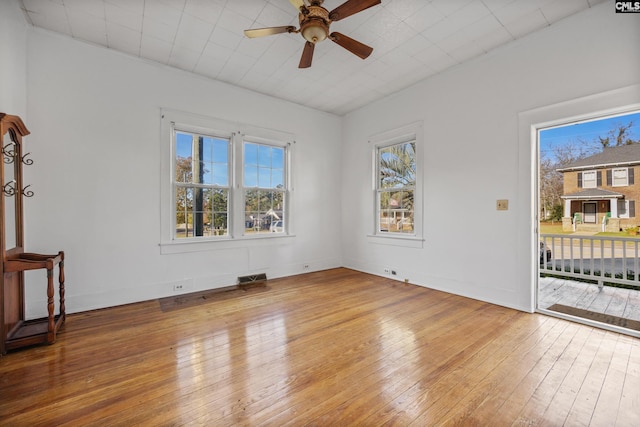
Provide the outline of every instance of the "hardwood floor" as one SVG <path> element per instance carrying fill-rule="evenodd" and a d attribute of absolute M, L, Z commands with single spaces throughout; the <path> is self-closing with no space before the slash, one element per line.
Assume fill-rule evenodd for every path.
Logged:
<path fill-rule="evenodd" d="M 267 288 L 206 296 L 183 304 L 161 305 L 159 300 L 70 315 L 55 344 L 14 352 L 0 358 L 0 426 L 85 426 L 183 425 L 312 426 L 445 425 L 640 426 L 640 340 L 539 314 L 530 314 L 345 269 L 337 269 L 269 281 Z"/>

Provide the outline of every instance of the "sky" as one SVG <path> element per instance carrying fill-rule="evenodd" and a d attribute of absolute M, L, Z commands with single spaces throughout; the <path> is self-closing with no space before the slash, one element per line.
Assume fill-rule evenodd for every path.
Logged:
<path fill-rule="evenodd" d="M 547 129 L 540 131 L 540 153 L 553 158 L 553 148 L 571 143 L 576 143 L 579 139 L 590 142 L 596 140 L 599 135 L 605 137 L 609 130 L 617 128 L 620 125 L 627 125 L 630 121 L 634 122 L 629 134 L 631 139 L 636 140 L 640 140 L 640 111 L 634 113 L 597 120 L 572 124 L 564 126 Z"/>

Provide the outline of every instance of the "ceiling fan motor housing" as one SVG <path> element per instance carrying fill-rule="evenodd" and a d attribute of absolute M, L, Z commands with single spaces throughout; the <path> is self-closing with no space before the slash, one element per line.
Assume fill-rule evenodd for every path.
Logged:
<path fill-rule="evenodd" d="M 313 5 L 306 7 L 306 14 L 301 13 L 299 14 L 300 32 L 306 40 L 312 43 L 316 43 L 326 39 L 329 33 L 329 26 L 331 22 L 329 18 L 329 12 L 321 6 Z"/>

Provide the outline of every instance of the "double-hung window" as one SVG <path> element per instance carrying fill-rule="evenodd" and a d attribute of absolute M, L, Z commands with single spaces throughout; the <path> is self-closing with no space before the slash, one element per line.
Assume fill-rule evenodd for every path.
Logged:
<path fill-rule="evenodd" d="M 377 182 L 378 232 L 399 233 L 413 234 L 415 221 L 414 216 L 416 177 L 416 143 L 414 139 L 377 148 L 377 167 L 378 171 Z"/>
<path fill-rule="evenodd" d="M 163 146 L 162 173 L 164 177 L 162 182 L 161 247 L 183 244 L 241 240 L 257 237 L 274 237 L 291 235 L 290 206 L 291 191 L 290 162 L 293 136 L 287 133 L 241 125 L 173 111 L 163 111 L 162 120 Z M 170 249 L 163 249 L 163 253 L 175 251 Z M 197 245 L 201 249 L 207 246 Z"/>
<path fill-rule="evenodd" d="M 396 238 L 408 240 L 422 241 L 422 204 L 421 200 L 422 184 L 422 164 L 421 160 L 422 146 L 422 124 L 415 124 L 378 135 L 372 139 L 373 147 L 374 197 L 375 201 L 374 216 L 374 238 Z M 376 242 L 382 243 L 383 239 Z"/>
<path fill-rule="evenodd" d="M 174 166 L 175 176 L 174 185 L 175 207 L 175 239 L 195 237 L 225 236 L 229 234 L 230 154 L 230 136 L 207 135 L 174 129 L 175 151 Z"/>
<path fill-rule="evenodd" d="M 258 233 L 280 233 L 284 232 L 287 192 L 285 181 L 286 147 L 254 142 L 245 140 L 243 144 L 244 159 L 243 164 L 243 185 L 245 230 L 245 234 Z"/>
<path fill-rule="evenodd" d="M 587 189 L 590 188 L 597 188 L 597 175 L 596 171 L 584 171 L 586 172 L 582 172 L 582 187 Z"/>
<path fill-rule="evenodd" d="M 616 187 L 617 186 L 625 186 L 629 185 L 628 174 L 628 168 L 614 168 L 612 171 L 612 186 Z"/>

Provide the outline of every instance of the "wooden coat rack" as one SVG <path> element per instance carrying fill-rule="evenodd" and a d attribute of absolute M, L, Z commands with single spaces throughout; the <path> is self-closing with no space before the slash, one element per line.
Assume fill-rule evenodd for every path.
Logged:
<path fill-rule="evenodd" d="M 64 252 L 61 251 L 54 255 L 24 253 L 23 197 L 31 197 L 34 193 L 23 183 L 22 166 L 34 164 L 28 153 L 23 155 L 23 137 L 30 134 L 20 117 L 0 113 L 0 137 L 2 141 L 2 162 L 0 162 L 0 187 L 3 191 L 0 195 L 0 254 L 2 258 L 0 288 L 0 355 L 4 355 L 7 351 L 36 344 L 55 342 L 57 333 L 65 321 L 64 278 Z M 46 292 L 48 316 L 40 319 L 26 320 L 25 313 L 24 271 L 45 268 L 47 280 Z M 55 302 L 54 271 L 58 265 L 58 274 L 59 314 L 55 316 Z"/>

